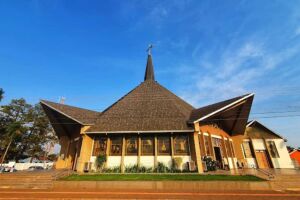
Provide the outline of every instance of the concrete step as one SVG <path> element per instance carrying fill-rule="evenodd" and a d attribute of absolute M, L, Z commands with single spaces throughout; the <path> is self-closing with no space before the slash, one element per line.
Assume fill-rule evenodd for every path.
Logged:
<path fill-rule="evenodd" d="M 16 186 L 8 185 L 0 185 L 0 189 L 52 189 L 53 187 L 53 185 L 14 185 Z"/>
<path fill-rule="evenodd" d="M 39 180 L 53 180 L 53 178 L 51 177 L 41 177 L 43 178 L 39 177 L 0 177 L 0 180 L 23 180 L 27 179 L 30 180 L 28 179 L 34 180 L 32 179 Z"/>

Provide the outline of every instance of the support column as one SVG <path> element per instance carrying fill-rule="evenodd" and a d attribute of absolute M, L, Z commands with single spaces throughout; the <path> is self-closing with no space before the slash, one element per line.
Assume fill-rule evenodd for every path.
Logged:
<path fill-rule="evenodd" d="M 69 154 L 70 150 L 71 140 L 70 138 L 68 141 L 68 143 L 65 156 L 65 165 L 64 165 L 66 169 L 71 169 L 71 159 L 73 158 L 70 158 Z"/>
<path fill-rule="evenodd" d="M 80 153 L 79 150 L 79 145 L 81 141 L 80 140 L 79 138 L 76 142 L 76 144 L 75 151 L 76 149 L 75 153 L 74 162 L 72 168 L 72 170 L 77 170 L 77 165 L 78 157 L 78 153 Z"/>
<path fill-rule="evenodd" d="M 200 145 L 202 145 L 202 148 L 203 152 L 201 152 L 203 156 L 204 156 L 208 155 L 205 153 L 207 152 L 206 149 L 204 138 L 204 134 L 202 131 L 201 134 L 199 134 Z"/>
<path fill-rule="evenodd" d="M 253 141 L 251 137 L 250 140 L 250 146 L 251 144 L 250 149 L 255 159 L 256 164 L 257 168 L 260 168 L 258 164 L 256 153 L 255 148 L 254 150 Z"/>
<path fill-rule="evenodd" d="M 89 136 L 85 134 L 82 137 L 82 145 L 81 149 L 80 156 L 78 159 L 78 166 L 77 170 L 80 172 L 82 172 L 84 171 L 85 163 L 90 162 L 91 153 L 92 149 L 93 139 Z"/>
<path fill-rule="evenodd" d="M 263 137 L 264 145 L 266 150 L 267 156 L 268 161 L 270 165 L 270 168 L 274 168 L 274 167 L 271 156 L 269 150 L 268 146 L 267 145 L 266 139 L 264 138 Z"/>
<path fill-rule="evenodd" d="M 230 170 L 229 165 L 228 153 L 227 149 L 225 139 L 223 135 L 221 136 L 222 138 L 222 143 L 224 147 L 225 158 L 227 161 L 228 167 Z"/>
<path fill-rule="evenodd" d="M 197 167 L 198 173 L 203 173 L 203 168 L 202 164 L 201 153 L 199 143 L 199 139 L 198 132 L 196 131 L 193 133 L 192 134 L 190 148 L 191 146 L 191 153 L 190 151 L 192 159 L 195 163 Z"/>
<path fill-rule="evenodd" d="M 157 155 L 158 154 L 157 151 L 157 135 L 155 135 L 154 138 L 154 167 L 156 168 L 158 164 Z"/>
<path fill-rule="evenodd" d="M 236 156 L 233 144 L 233 141 L 232 141 L 228 138 L 230 148 L 232 153 L 232 157 L 233 167 L 234 169 L 238 169 L 237 168 L 235 161 Z"/>
<path fill-rule="evenodd" d="M 141 138 L 139 134 L 138 136 L 138 151 L 137 164 L 139 168 L 141 165 Z"/>
<path fill-rule="evenodd" d="M 121 163 L 121 173 L 124 173 L 125 171 L 125 166 L 124 161 L 125 153 L 126 143 L 125 136 L 123 136 L 122 139 L 122 148 Z"/>
<path fill-rule="evenodd" d="M 108 166 L 108 160 L 110 153 L 110 144 L 111 142 L 109 137 L 107 136 L 106 152 L 106 157 L 105 168 L 109 167 Z"/>
<path fill-rule="evenodd" d="M 171 155 L 172 161 L 173 163 L 174 155 L 174 140 L 173 133 L 171 133 Z"/>
<path fill-rule="evenodd" d="M 211 152 L 212 155 L 214 160 L 216 160 L 215 154 L 212 143 L 212 137 L 210 133 L 208 133 L 209 143 L 209 145 Z"/>

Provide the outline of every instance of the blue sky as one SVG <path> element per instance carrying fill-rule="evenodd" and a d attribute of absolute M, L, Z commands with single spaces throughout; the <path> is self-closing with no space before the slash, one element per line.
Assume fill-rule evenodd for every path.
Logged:
<path fill-rule="evenodd" d="M 137 85 L 143 81 L 146 59 L 146 48 L 149 43 L 154 43 L 153 56 L 156 78 L 160 83 L 196 107 L 202 106 L 236 96 L 251 92 L 256 93 L 251 117 L 259 120 L 288 139 L 288 143 L 295 146 L 300 146 L 300 15 L 300 1 L 287 0 L 277 1 L 230 1 L 195 0 L 147 1 L 70 1 L 55 0 L 43 1 L 4 1 L 0 2 L 0 64 L 1 74 L 0 85 L 5 91 L 5 98 L 1 104 L 7 103 L 13 98 L 25 97 L 30 103 L 36 103 L 41 99 L 56 101 L 62 96 L 66 97 L 66 104 L 74 105 L 100 111 L 104 109 Z"/>

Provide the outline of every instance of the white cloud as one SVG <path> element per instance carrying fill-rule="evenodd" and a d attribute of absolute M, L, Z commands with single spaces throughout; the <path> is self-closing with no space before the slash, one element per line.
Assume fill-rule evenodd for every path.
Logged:
<path fill-rule="evenodd" d="M 182 94 L 182 97 L 192 103 L 193 105 L 198 106 L 214 102 L 218 100 L 229 98 L 251 92 L 255 92 L 258 91 L 263 93 L 264 89 L 269 90 L 268 86 L 264 85 L 264 77 L 273 71 L 271 70 L 276 70 L 281 64 L 289 59 L 300 51 L 298 46 L 288 48 L 276 53 L 274 53 L 265 47 L 263 43 L 261 43 L 250 41 L 251 42 L 246 42 L 235 48 L 231 47 L 226 50 L 218 57 L 211 57 L 211 60 L 206 59 L 206 65 L 215 67 L 207 68 L 199 72 L 195 71 L 189 76 L 190 80 L 192 86 Z M 264 98 L 270 98 L 273 94 L 269 92 L 264 95 Z"/>

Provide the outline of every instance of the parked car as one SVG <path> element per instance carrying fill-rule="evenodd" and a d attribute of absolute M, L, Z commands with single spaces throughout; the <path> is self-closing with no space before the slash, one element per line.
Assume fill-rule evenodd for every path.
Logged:
<path fill-rule="evenodd" d="M 7 167 L 1 166 L 0 169 L 0 173 L 9 172 L 16 172 L 17 170 L 13 167 L 15 166 L 11 167 L 9 167 L 5 166 Z"/>
<path fill-rule="evenodd" d="M 3 173 L 5 169 L 5 167 L 4 166 L 0 166 L 0 173 Z"/>
<path fill-rule="evenodd" d="M 40 166 L 30 166 L 28 169 L 28 171 L 35 171 L 44 170 L 44 168 Z"/>

